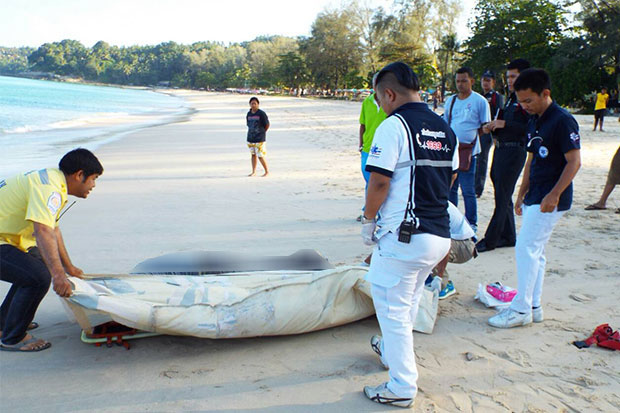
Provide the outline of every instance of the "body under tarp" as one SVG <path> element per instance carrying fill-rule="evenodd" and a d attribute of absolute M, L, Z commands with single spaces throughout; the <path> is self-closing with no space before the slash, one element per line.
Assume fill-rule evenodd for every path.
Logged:
<path fill-rule="evenodd" d="M 75 287 L 72 296 L 64 299 L 70 317 L 77 321 L 86 333 L 90 334 L 95 326 L 112 321 L 143 331 L 174 335 L 185 335 L 208 338 L 234 338 L 305 333 L 353 322 L 375 314 L 369 284 L 364 278 L 368 267 L 334 267 L 314 250 L 304 250 L 286 257 L 243 257 L 211 252 L 174 253 L 147 260 L 137 265 L 131 274 L 88 276 L 84 279 L 70 278 Z M 437 293 L 424 290 L 421 299 L 420 309 L 413 330 L 432 333 L 437 311 Z"/>
<path fill-rule="evenodd" d="M 345 267 L 320 271 L 285 271 L 241 273 L 201 276 L 167 275 L 120 275 L 82 279 L 70 278 L 75 288 L 72 296 L 64 300 L 68 308 L 83 330 L 89 333 L 95 326 L 110 320 L 141 330 L 174 335 L 186 335 L 209 338 L 224 338 L 295 334 L 313 331 L 349 323 L 373 315 L 374 309 L 363 279 L 367 269 L 355 267 Z"/>

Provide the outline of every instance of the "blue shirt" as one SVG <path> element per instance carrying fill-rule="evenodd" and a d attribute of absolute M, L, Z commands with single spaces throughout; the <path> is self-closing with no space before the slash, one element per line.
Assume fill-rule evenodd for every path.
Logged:
<path fill-rule="evenodd" d="M 558 181 L 567 163 L 564 154 L 572 150 L 580 149 L 580 140 L 578 123 L 570 113 L 553 102 L 540 117 L 536 116 L 532 117 L 528 124 L 528 138 L 527 151 L 533 154 L 533 158 L 530 169 L 529 188 L 524 200 L 525 205 L 540 204 L 545 196 L 551 191 Z M 571 208 L 573 191 L 572 181 L 561 195 L 557 208 L 558 211 L 565 211 Z"/>
<path fill-rule="evenodd" d="M 485 123 L 491 121 L 491 115 L 488 100 L 473 90 L 470 95 L 465 99 L 459 99 L 457 94 L 453 95 L 445 102 L 444 109 L 445 111 L 443 117 L 450 126 L 456 135 L 460 143 L 470 144 L 476 140 L 476 143 L 472 153 L 474 156 L 481 152 L 479 140 L 476 139 L 480 127 Z M 451 111 L 452 101 L 454 104 Z"/>

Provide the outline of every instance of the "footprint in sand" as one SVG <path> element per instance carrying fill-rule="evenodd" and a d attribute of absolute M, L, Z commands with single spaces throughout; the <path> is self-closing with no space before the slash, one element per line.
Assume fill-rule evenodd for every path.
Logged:
<path fill-rule="evenodd" d="M 578 302 L 588 302 L 597 297 L 588 294 L 574 293 L 569 295 L 570 298 Z"/>

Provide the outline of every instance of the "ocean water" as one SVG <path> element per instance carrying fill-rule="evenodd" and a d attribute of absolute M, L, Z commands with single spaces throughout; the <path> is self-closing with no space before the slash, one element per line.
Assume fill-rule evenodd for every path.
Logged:
<path fill-rule="evenodd" d="M 93 150 L 103 144 L 119 138 L 136 129 L 177 121 L 187 116 L 192 110 L 183 99 L 154 91 L 17 78 L 0 76 L 0 177 L 5 177 L 18 172 L 56 165 L 62 154 L 78 146 Z"/>

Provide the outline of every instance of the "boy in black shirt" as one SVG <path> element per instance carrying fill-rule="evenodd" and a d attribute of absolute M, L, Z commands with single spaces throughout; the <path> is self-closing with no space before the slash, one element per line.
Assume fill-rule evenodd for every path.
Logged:
<path fill-rule="evenodd" d="M 265 112 L 259 109 L 259 101 L 257 97 L 252 97 L 249 102 L 251 108 L 246 115 L 246 121 L 248 128 L 247 137 L 248 147 L 251 153 L 251 159 L 252 171 L 249 176 L 254 176 L 256 172 L 257 162 L 257 157 L 264 169 L 263 177 L 267 176 L 269 172 L 265 157 L 266 153 L 266 132 L 269 128 L 270 124 L 267 116 Z"/>

